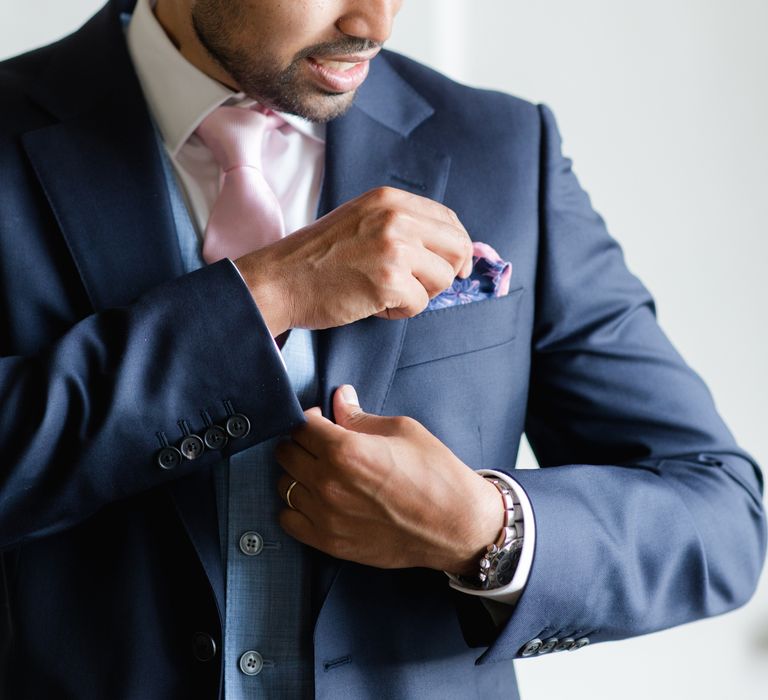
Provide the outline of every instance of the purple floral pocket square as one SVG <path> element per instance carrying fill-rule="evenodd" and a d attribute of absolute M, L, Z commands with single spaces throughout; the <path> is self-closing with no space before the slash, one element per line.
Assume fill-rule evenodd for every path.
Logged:
<path fill-rule="evenodd" d="M 512 263 L 504 261 L 492 247 L 484 243 L 473 242 L 473 267 L 471 275 L 466 279 L 456 278 L 452 286 L 431 300 L 425 310 L 426 312 L 495 297 L 502 297 L 509 293 L 510 283 L 512 272 Z"/>

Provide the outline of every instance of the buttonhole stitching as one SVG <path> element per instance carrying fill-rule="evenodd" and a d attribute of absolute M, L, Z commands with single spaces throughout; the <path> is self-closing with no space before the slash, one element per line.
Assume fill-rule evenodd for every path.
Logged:
<path fill-rule="evenodd" d="M 352 658 L 350 654 L 339 658 L 324 662 L 323 666 L 326 672 L 347 664 L 351 663 Z"/>

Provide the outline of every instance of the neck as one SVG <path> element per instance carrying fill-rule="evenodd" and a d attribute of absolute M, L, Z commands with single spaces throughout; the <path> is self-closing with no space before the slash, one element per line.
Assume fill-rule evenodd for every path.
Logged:
<path fill-rule="evenodd" d="M 205 74 L 237 92 L 240 88 L 224 69 L 212 58 L 198 38 L 192 22 L 190 3 L 170 0 L 157 0 L 154 12 L 155 16 L 169 38 L 185 59 Z"/>

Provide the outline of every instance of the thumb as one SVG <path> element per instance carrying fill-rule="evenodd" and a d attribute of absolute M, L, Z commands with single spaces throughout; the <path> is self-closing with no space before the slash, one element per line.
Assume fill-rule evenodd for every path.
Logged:
<path fill-rule="evenodd" d="M 387 418 L 365 413 L 360 406 L 356 391 L 352 385 L 342 385 L 336 391 L 333 398 L 333 408 L 335 420 L 338 425 L 355 432 L 374 434 L 384 434 L 384 424 Z"/>

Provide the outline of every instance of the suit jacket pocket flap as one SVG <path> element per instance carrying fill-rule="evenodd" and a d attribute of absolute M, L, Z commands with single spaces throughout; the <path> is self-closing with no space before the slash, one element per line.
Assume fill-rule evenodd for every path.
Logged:
<path fill-rule="evenodd" d="M 524 288 L 520 287 L 510 291 L 508 295 L 421 313 L 409 320 L 398 367 L 402 368 L 500 345 L 510 341 L 516 336 L 519 307 Z"/>

